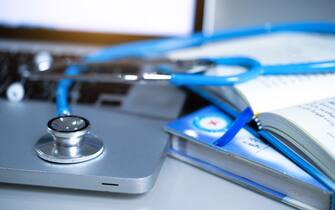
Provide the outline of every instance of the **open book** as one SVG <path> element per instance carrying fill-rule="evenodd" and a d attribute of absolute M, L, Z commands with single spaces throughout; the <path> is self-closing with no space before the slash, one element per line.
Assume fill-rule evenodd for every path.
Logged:
<path fill-rule="evenodd" d="M 275 135 L 276 137 L 306 160 L 316 166 L 333 180 L 335 180 L 335 97 L 327 99 L 308 103 L 278 110 L 262 113 L 258 116 L 264 129 L 269 131 Z"/>
<path fill-rule="evenodd" d="M 327 209 L 331 209 L 331 204 L 334 197 L 333 192 L 319 182 L 261 139 L 259 135 L 246 127 L 241 129 L 233 139 L 224 146 L 218 146 L 214 142 L 224 134 L 229 126 L 234 121 L 226 113 L 213 106 L 208 106 L 171 122 L 165 126 L 165 130 L 171 134 L 169 154 L 178 159 L 233 182 L 274 199 L 304 210 Z"/>
<path fill-rule="evenodd" d="M 261 76 L 251 81 L 230 87 L 201 87 L 201 90 L 211 93 L 215 98 L 226 102 L 238 111 L 242 110 L 247 106 L 251 107 L 260 120 L 263 128 L 271 132 L 281 141 L 302 158 L 320 169 L 334 181 L 335 177 L 335 98 L 330 98 L 335 96 L 335 74 L 327 74 L 300 75 L 278 76 Z M 203 47 L 179 51 L 169 54 L 170 58 L 186 59 L 201 57 L 245 56 L 257 59 L 264 65 L 296 63 L 327 60 L 335 60 L 335 36 L 315 34 L 285 32 L 245 38 L 209 44 Z M 242 70 L 237 67 L 219 67 L 209 70 L 207 74 L 218 75 L 225 75 Z"/>

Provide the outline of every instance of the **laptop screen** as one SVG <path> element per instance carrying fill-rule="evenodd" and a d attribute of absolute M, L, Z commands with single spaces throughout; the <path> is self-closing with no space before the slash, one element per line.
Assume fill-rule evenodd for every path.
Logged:
<path fill-rule="evenodd" d="M 161 36 L 187 35 L 193 32 L 195 15 L 196 0 L 142 0 L 138 1 L 134 0 L 42 0 L 0 0 L 0 25 L 11 28 L 35 28 L 59 31 L 104 33 L 111 34 L 125 34 L 138 35 Z"/>

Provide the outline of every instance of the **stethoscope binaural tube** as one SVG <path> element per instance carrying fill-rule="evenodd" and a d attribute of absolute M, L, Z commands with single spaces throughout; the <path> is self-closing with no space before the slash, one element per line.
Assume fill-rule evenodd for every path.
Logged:
<path fill-rule="evenodd" d="M 105 62 L 130 57 L 150 57 L 160 55 L 173 50 L 191 47 L 199 46 L 207 43 L 246 37 L 271 33 L 282 32 L 302 32 L 328 34 L 335 34 L 335 24 L 330 22 L 302 22 L 300 23 L 293 23 L 272 25 L 268 24 L 264 26 L 247 28 L 236 30 L 227 30 L 215 33 L 211 35 L 206 35 L 198 33 L 188 37 L 170 38 L 136 42 L 128 44 L 123 44 L 105 48 L 99 52 L 83 58 L 82 61 L 87 63 L 94 62 Z M 57 88 L 56 94 L 57 108 L 57 115 L 70 114 L 70 109 L 67 100 L 68 92 L 73 80 L 67 79 L 59 82 Z M 66 70 L 66 74 L 70 74 L 73 75 L 78 74 L 84 69 L 80 66 L 73 65 Z M 177 76 L 173 79 L 172 84 L 181 84 L 184 76 L 183 75 Z M 250 78 L 246 74 L 240 81 Z M 230 81 L 235 81 L 237 78 L 231 78 Z M 252 74 L 256 74 L 258 72 L 254 70 Z M 217 81 L 216 85 L 219 85 L 219 81 Z"/>

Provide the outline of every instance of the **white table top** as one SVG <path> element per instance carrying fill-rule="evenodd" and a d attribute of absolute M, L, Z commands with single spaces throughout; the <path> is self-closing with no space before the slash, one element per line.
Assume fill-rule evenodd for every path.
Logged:
<path fill-rule="evenodd" d="M 8 210 L 15 209 L 43 209 L 52 210 L 79 209 L 83 210 L 88 209 L 115 209 L 124 210 L 137 209 L 139 210 L 162 209 L 172 210 L 177 209 L 190 209 L 194 210 L 215 209 L 254 210 L 268 209 L 275 210 L 292 210 L 293 208 L 270 199 L 213 175 L 172 158 L 168 157 L 165 161 L 155 186 L 151 191 L 143 195 L 137 196 L 133 196 L 117 194 L 63 189 L 35 187 L 18 185 L 0 184 L 0 209 Z"/>

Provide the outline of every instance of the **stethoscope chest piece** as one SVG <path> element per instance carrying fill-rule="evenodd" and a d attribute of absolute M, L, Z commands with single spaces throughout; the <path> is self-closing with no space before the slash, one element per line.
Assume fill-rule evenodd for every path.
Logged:
<path fill-rule="evenodd" d="M 71 115 L 67 116 L 61 116 L 54 118 L 49 121 L 47 125 L 47 129 L 49 134 L 42 136 L 38 141 L 35 146 L 35 150 L 40 158 L 50 162 L 59 163 L 77 163 L 87 161 L 97 157 L 102 153 L 104 148 L 103 143 L 98 137 L 90 133 L 89 130 L 90 125 L 89 121 L 82 117 Z"/>

